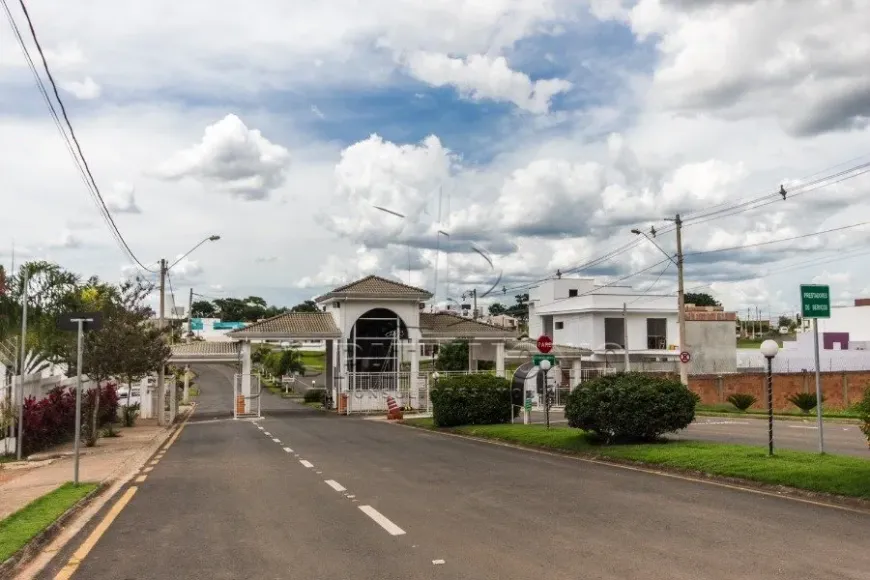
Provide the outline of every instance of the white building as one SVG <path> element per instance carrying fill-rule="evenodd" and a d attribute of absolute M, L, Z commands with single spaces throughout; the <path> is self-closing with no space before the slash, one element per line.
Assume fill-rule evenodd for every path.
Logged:
<path fill-rule="evenodd" d="M 587 348 L 592 351 L 588 361 L 618 367 L 624 360 L 626 338 L 630 362 L 664 363 L 672 365 L 678 355 L 679 334 L 677 297 L 673 296 L 649 295 L 638 292 L 627 286 L 598 286 L 592 278 L 562 278 L 547 281 L 530 291 L 529 310 L 529 336 L 534 338 L 542 334 L 550 336 L 556 344 Z"/>
<path fill-rule="evenodd" d="M 590 278 L 563 278 L 547 281 L 530 291 L 529 312 L 529 337 L 534 338 L 542 334 L 550 336 L 556 344 L 591 349 L 591 355 L 582 357 L 584 366 L 600 366 L 623 369 L 627 347 L 632 370 L 663 371 L 676 371 L 680 340 L 678 298 L 673 295 L 657 295 L 636 291 L 628 286 L 601 286 Z M 735 313 L 723 311 L 721 307 L 698 307 L 686 305 L 686 349 L 691 356 L 690 372 L 698 374 L 725 372 L 734 372 L 736 368 Z"/>

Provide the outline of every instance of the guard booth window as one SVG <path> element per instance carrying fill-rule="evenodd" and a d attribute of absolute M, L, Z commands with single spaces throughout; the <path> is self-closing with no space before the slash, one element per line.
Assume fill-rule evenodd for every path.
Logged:
<path fill-rule="evenodd" d="M 606 348 L 624 348 L 624 329 L 625 319 L 620 317 L 620 318 L 604 318 Z"/>
<path fill-rule="evenodd" d="M 651 350 L 663 350 L 667 348 L 667 320 L 663 318 L 647 318 L 647 348 Z"/>

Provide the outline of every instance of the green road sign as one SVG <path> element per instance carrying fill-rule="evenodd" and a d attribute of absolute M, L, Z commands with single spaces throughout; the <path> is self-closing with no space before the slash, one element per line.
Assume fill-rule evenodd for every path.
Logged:
<path fill-rule="evenodd" d="M 830 306 L 830 295 L 829 286 L 825 285 L 800 285 L 802 317 L 807 318 L 830 318 L 831 307 Z"/>
<path fill-rule="evenodd" d="M 555 355 L 549 354 L 534 354 L 533 357 L 533 365 L 538 366 L 542 360 L 549 360 L 552 366 L 556 366 L 556 360 Z"/>

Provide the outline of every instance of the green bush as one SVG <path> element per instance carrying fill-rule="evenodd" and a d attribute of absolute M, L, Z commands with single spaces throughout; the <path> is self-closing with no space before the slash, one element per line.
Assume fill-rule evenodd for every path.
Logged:
<path fill-rule="evenodd" d="M 566 403 L 565 414 L 570 426 L 588 431 L 606 442 L 641 441 L 653 440 L 664 434 L 686 428 L 695 418 L 695 400 L 690 390 L 675 380 L 650 376 L 639 373 L 621 373 L 613 375 L 606 375 L 583 383 L 573 390 Z"/>
<path fill-rule="evenodd" d="M 817 407 L 817 399 L 815 393 L 794 393 L 786 399 L 800 409 L 803 413 L 807 414 Z M 822 400 L 824 401 L 824 396 Z"/>
<path fill-rule="evenodd" d="M 133 427 L 138 416 L 140 408 L 140 403 L 134 403 L 133 405 L 125 406 L 121 407 L 122 411 L 122 420 L 125 427 Z"/>
<path fill-rule="evenodd" d="M 755 404 L 759 400 L 754 395 L 746 393 L 737 393 L 730 395 L 726 400 L 739 410 L 744 412 Z"/>
<path fill-rule="evenodd" d="M 868 441 L 868 445 L 870 445 L 870 388 L 867 388 L 864 393 L 862 400 L 855 406 L 861 422 L 861 429 Z"/>
<path fill-rule="evenodd" d="M 305 392 L 303 400 L 307 403 L 324 403 L 326 399 L 326 393 L 325 389 L 310 389 Z"/>
<path fill-rule="evenodd" d="M 443 427 L 505 423 L 510 421 L 512 412 L 510 382 L 504 378 L 486 374 L 469 374 L 452 376 L 440 379 L 430 392 L 433 408 L 433 419 L 436 426 Z"/>

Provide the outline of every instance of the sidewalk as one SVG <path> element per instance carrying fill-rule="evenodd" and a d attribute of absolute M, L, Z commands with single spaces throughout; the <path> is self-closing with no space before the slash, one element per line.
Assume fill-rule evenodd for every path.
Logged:
<path fill-rule="evenodd" d="M 73 443 L 68 443 L 53 448 L 47 452 L 37 454 L 32 457 L 41 460 L 6 464 L 0 467 L 0 520 L 25 506 L 32 501 L 73 479 L 74 459 L 69 455 L 73 450 Z M 107 482 L 121 475 L 147 450 L 163 435 L 169 430 L 141 419 L 135 427 L 119 429 L 121 436 L 114 438 L 101 437 L 94 448 L 81 447 L 80 464 L 80 482 Z M 58 453 L 65 455 L 57 458 Z"/>

